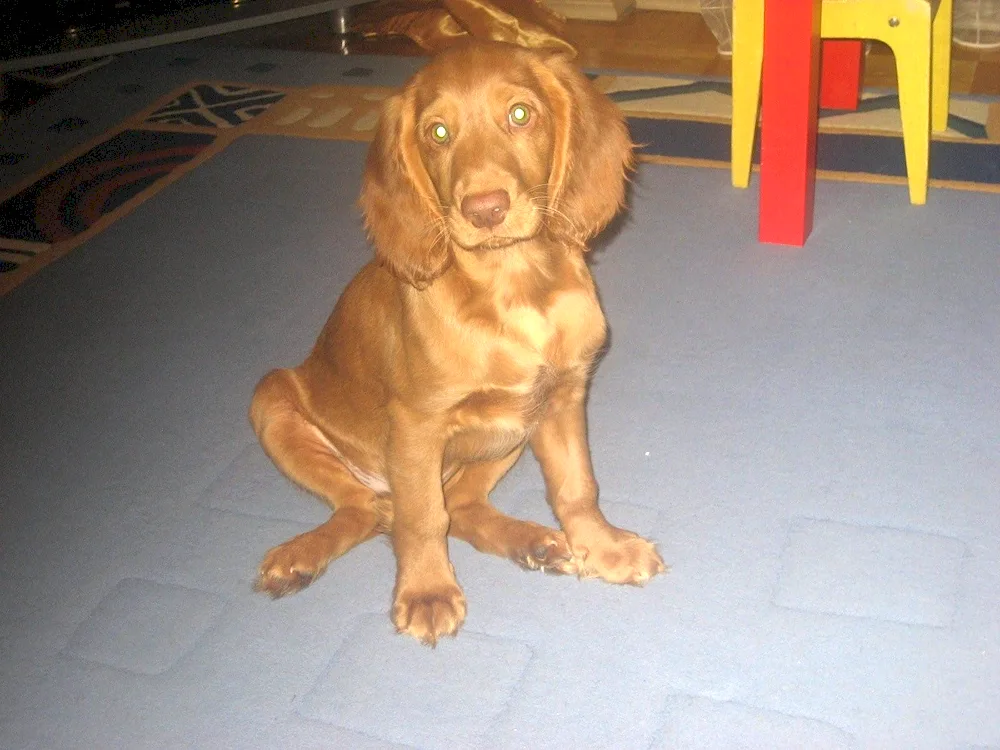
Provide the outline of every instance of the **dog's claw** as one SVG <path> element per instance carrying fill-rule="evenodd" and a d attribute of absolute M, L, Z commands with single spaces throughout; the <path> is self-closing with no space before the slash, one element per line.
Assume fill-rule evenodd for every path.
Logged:
<path fill-rule="evenodd" d="M 545 539 L 532 545 L 521 554 L 515 556 L 515 561 L 527 570 L 540 570 L 546 573 L 563 575 L 577 573 L 579 566 L 567 544 L 565 538 L 561 532 L 548 532 Z"/>

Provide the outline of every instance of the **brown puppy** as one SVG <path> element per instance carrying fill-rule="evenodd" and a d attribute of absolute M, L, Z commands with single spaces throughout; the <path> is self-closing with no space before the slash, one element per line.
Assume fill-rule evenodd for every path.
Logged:
<path fill-rule="evenodd" d="M 585 260 L 586 241 L 606 226 L 621 206 L 633 149 L 620 111 L 564 58 L 501 44 L 480 42 L 441 54 L 387 101 L 367 161 L 360 202 L 377 255 L 346 288 L 309 357 L 297 368 L 272 371 L 257 387 L 250 410 L 251 421 L 267 454 L 288 477 L 324 500 L 335 511 L 326 523 L 267 552 L 259 571 L 258 589 L 277 596 L 299 590 L 321 574 L 332 560 L 380 532 L 390 533 L 398 565 L 391 617 L 397 629 L 430 644 L 459 630 L 467 605 L 448 558 L 446 538 L 449 533 L 485 552 L 508 557 L 527 567 L 639 585 L 665 568 L 652 543 L 609 524 L 599 510 L 587 440 L 584 403 L 589 376 L 606 338 L 606 325 Z M 548 498 L 562 531 L 504 516 L 489 503 L 488 494 L 529 443 L 543 470 Z"/>

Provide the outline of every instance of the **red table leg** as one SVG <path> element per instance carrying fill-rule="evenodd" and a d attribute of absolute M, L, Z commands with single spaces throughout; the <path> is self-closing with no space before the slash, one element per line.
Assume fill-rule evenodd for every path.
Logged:
<path fill-rule="evenodd" d="M 857 110 L 859 102 L 862 83 L 863 44 L 862 40 L 824 39 L 821 46 L 820 87 L 820 108 L 850 110 Z"/>
<path fill-rule="evenodd" d="M 765 0 L 763 71 L 762 76 L 761 177 L 759 215 L 759 238 L 761 242 L 801 246 L 812 229 L 815 179 L 815 162 L 818 107 L 821 0 Z"/>

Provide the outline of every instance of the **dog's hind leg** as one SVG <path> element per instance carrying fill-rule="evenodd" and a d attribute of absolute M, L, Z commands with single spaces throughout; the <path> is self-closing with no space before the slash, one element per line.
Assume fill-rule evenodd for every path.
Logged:
<path fill-rule="evenodd" d="M 376 507 L 376 493 L 357 479 L 346 467 L 322 432 L 306 418 L 302 411 L 291 371 L 277 370 L 266 376 L 256 388 L 250 411 L 251 422 L 264 449 L 278 468 L 290 479 L 328 504 L 334 512 L 330 519 L 317 527 L 293 538 L 267 552 L 261 564 L 255 588 L 275 598 L 301 590 L 324 572 L 330 562 L 380 532 L 380 517 Z"/>
<path fill-rule="evenodd" d="M 492 505 L 488 498 L 490 491 L 515 463 L 523 449 L 518 449 L 508 456 L 497 461 L 466 464 L 445 486 L 445 500 L 450 519 L 449 534 L 467 542 L 481 552 L 507 557 L 527 569 L 568 574 L 577 574 L 577 563 L 571 553 L 563 532 L 503 514 Z"/>

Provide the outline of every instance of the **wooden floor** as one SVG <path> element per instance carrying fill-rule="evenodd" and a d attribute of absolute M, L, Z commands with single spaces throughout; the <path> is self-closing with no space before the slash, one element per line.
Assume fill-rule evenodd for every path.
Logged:
<path fill-rule="evenodd" d="M 579 61 L 582 66 L 699 76 L 730 76 L 730 59 L 717 53 L 716 41 L 699 14 L 661 11 L 637 11 L 617 22 L 568 21 L 567 37 L 579 50 Z M 314 17 L 218 38 L 220 42 L 259 45 L 283 48 L 341 53 L 344 47 L 342 39 L 334 34 L 328 18 Z M 962 94 L 1000 95 L 1000 51 L 982 52 L 953 46 L 952 92 Z M 868 55 L 865 72 L 866 86 L 895 87 L 894 61 L 888 48 L 876 43 Z M 407 39 L 354 39 L 346 45 L 347 51 L 356 53 L 417 55 L 425 54 Z M 377 17 L 382 6 L 375 3 L 356 9 L 355 15 L 366 18 Z"/>

